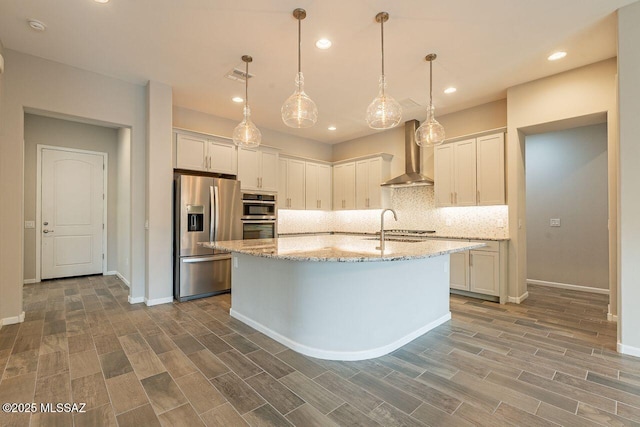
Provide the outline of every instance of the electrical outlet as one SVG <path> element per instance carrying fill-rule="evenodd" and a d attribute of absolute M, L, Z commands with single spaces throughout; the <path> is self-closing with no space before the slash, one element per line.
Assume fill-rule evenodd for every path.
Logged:
<path fill-rule="evenodd" d="M 505 227 L 504 220 L 501 218 L 496 220 L 496 227 L 499 228 L 503 228 Z"/>
<path fill-rule="evenodd" d="M 238 268 L 238 259 L 237 257 L 233 257 L 234 268 Z"/>
<path fill-rule="evenodd" d="M 561 225 L 561 223 L 560 218 L 551 218 L 550 221 L 550 226 L 553 227 L 560 227 Z"/>
<path fill-rule="evenodd" d="M 452 226 L 452 220 L 450 218 L 446 218 L 445 222 L 446 226 Z"/>
<path fill-rule="evenodd" d="M 25 221 L 24 226 L 25 229 L 35 229 L 35 221 Z"/>

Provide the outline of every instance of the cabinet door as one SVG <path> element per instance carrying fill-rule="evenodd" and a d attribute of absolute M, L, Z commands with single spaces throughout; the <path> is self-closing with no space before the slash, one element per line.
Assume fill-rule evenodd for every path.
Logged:
<path fill-rule="evenodd" d="M 279 156 L 277 152 L 265 151 L 261 151 L 261 171 L 260 190 L 265 191 L 271 191 L 276 192 L 278 189 L 278 174 Z"/>
<path fill-rule="evenodd" d="M 278 184 L 278 188 L 277 203 L 279 209 L 288 209 L 287 182 L 288 163 L 286 159 L 281 158 L 279 160 L 279 164 L 278 177 L 279 175 Z"/>
<path fill-rule="evenodd" d="M 469 291 L 469 251 L 453 253 L 450 256 L 450 288 L 460 290 Z"/>
<path fill-rule="evenodd" d="M 363 160 L 355 163 L 355 205 L 356 209 L 365 209 L 369 208 L 369 164 L 368 160 Z"/>
<path fill-rule="evenodd" d="M 455 188 L 454 195 L 454 205 L 459 206 L 474 206 L 477 204 L 476 200 L 477 196 L 476 191 L 476 139 L 469 139 L 471 140 L 459 141 L 454 144 L 454 159 L 455 167 L 454 184 Z"/>
<path fill-rule="evenodd" d="M 238 149 L 238 178 L 241 182 L 241 190 L 260 190 L 259 184 L 260 172 L 260 152 L 254 149 L 242 148 L 242 147 Z"/>
<path fill-rule="evenodd" d="M 355 163 L 347 163 L 334 166 L 334 182 L 333 186 L 334 192 L 333 197 L 334 201 L 333 206 L 334 210 L 355 209 Z"/>
<path fill-rule="evenodd" d="M 327 165 L 318 165 L 318 175 L 317 194 L 318 202 L 319 209 L 324 210 L 331 210 L 332 207 L 331 202 L 332 199 L 331 194 L 332 193 L 331 166 Z"/>
<path fill-rule="evenodd" d="M 287 159 L 288 168 L 287 169 L 287 193 L 290 203 L 289 209 L 305 209 L 305 162 L 293 159 Z"/>
<path fill-rule="evenodd" d="M 437 207 L 444 207 L 453 206 L 453 199 L 454 187 L 453 183 L 454 153 L 454 144 L 445 144 L 434 148 L 434 186 L 435 202 Z"/>
<path fill-rule="evenodd" d="M 210 141 L 208 143 L 208 163 L 209 165 L 208 170 L 212 172 L 235 175 L 237 174 L 237 163 L 236 150 L 235 146 L 230 144 Z"/>
<path fill-rule="evenodd" d="M 499 296 L 499 252 L 492 252 L 471 250 L 469 263 L 470 267 L 470 291 L 495 296 Z"/>
<path fill-rule="evenodd" d="M 505 179 L 504 156 L 504 133 L 485 136 L 477 139 L 477 179 L 478 205 L 498 205 L 505 204 Z"/>
<path fill-rule="evenodd" d="M 319 184 L 319 169 L 320 165 L 311 162 L 307 162 L 305 166 L 305 206 L 307 210 L 311 210 L 320 209 L 319 204 L 318 186 Z"/>
<path fill-rule="evenodd" d="M 203 138 L 199 138 L 185 135 L 177 134 L 176 143 L 176 168 L 179 169 L 205 171 L 207 166 L 205 163 L 207 144 L 207 140 Z"/>

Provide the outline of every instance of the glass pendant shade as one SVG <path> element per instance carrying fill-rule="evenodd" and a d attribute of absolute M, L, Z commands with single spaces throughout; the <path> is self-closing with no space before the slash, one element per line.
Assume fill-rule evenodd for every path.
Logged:
<path fill-rule="evenodd" d="M 378 130 L 392 128 L 398 125 L 402 119 L 402 109 L 399 103 L 392 97 L 386 93 L 386 83 L 384 65 L 384 24 L 389 18 L 388 12 L 379 12 L 374 19 L 381 24 L 381 60 L 382 70 L 379 82 L 379 91 L 377 96 L 369 105 L 366 112 L 366 120 L 370 128 Z"/>
<path fill-rule="evenodd" d="M 304 92 L 304 78 L 302 72 L 299 72 L 296 77 L 296 91 L 286 100 L 281 109 L 282 119 L 287 126 L 294 128 L 305 128 L 313 126 L 317 122 L 318 112 L 315 102 Z"/>
<path fill-rule="evenodd" d="M 384 74 L 379 79 L 379 91 L 378 95 L 368 106 L 366 114 L 366 120 L 369 126 L 374 129 L 388 129 L 397 126 L 400 122 L 402 118 L 402 109 L 399 103 L 392 97 L 386 94 L 385 91 L 386 83 Z"/>
<path fill-rule="evenodd" d="M 243 119 L 236 127 L 233 132 L 232 139 L 235 145 L 245 147 L 257 147 L 261 141 L 261 133 L 259 130 L 251 120 L 250 116 L 251 116 L 250 108 L 248 104 L 248 82 L 249 78 L 248 65 L 252 61 L 252 57 L 245 54 L 242 58 L 246 65 L 245 78 L 245 103 L 243 111 Z"/>
<path fill-rule="evenodd" d="M 298 71 L 295 81 L 296 88 L 294 92 L 284 103 L 281 109 L 281 116 L 284 123 L 288 126 L 294 128 L 307 128 L 315 125 L 318 115 L 318 110 L 315 103 L 304 91 L 304 78 L 301 69 L 301 21 L 306 18 L 306 10 L 298 8 L 293 11 L 293 17 L 298 20 Z"/>
<path fill-rule="evenodd" d="M 426 56 L 425 60 L 429 62 L 429 105 L 427 111 L 427 118 L 415 132 L 415 136 L 416 144 L 423 147 L 431 147 L 442 144 L 445 138 L 445 133 L 444 128 L 435 118 L 435 109 L 433 105 L 432 88 L 432 65 L 437 56 L 438 55 L 432 53 Z"/>
<path fill-rule="evenodd" d="M 251 120 L 250 115 L 250 106 L 244 106 L 244 117 L 240 124 L 237 125 L 233 132 L 232 140 L 237 146 L 250 147 L 257 147 L 261 141 L 261 133 L 260 131 Z"/>
<path fill-rule="evenodd" d="M 435 119 L 434 110 L 434 106 L 430 104 L 427 114 L 427 118 L 416 131 L 416 143 L 420 146 L 427 147 L 439 145 L 443 143 L 445 138 L 445 134 L 444 127 Z"/>

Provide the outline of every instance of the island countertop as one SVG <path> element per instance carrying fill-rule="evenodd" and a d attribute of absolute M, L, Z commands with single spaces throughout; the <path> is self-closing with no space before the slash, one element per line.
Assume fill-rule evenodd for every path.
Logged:
<path fill-rule="evenodd" d="M 379 239 L 366 236 L 326 235 L 307 236 L 266 239 L 258 239 L 210 242 L 200 243 L 205 247 L 262 257 L 299 261 L 350 262 L 395 261 L 435 257 L 447 254 L 483 247 L 485 243 L 450 241 L 438 239 L 408 242 L 386 241 L 384 251 L 375 248 L 379 246 Z"/>

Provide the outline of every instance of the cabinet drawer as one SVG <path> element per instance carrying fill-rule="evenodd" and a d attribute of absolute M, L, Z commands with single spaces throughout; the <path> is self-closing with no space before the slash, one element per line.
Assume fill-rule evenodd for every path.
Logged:
<path fill-rule="evenodd" d="M 498 252 L 499 250 L 500 242 L 498 241 L 471 241 L 474 243 L 484 243 L 487 245 L 486 246 L 479 248 L 473 250 L 479 251 L 483 251 Z"/>

